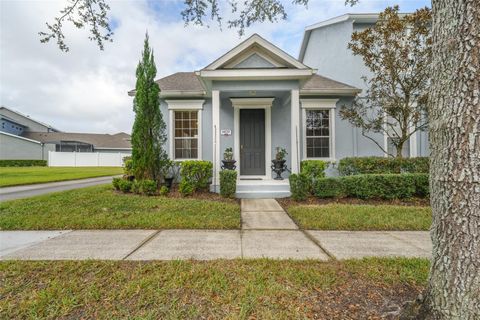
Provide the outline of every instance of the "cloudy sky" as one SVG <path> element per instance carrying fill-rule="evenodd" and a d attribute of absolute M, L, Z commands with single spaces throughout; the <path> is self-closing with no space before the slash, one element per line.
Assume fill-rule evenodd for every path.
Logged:
<path fill-rule="evenodd" d="M 0 0 L 0 103 L 53 126 L 63 131 L 82 132 L 115 133 L 121 131 L 130 133 L 133 120 L 132 99 L 126 94 L 135 84 L 134 72 L 141 52 L 145 31 L 148 30 L 156 61 L 159 78 L 178 71 L 199 70 L 253 33 L 258 33 L 297 58 L 304 27 L 349 12 L 377 12 L 389 5 L 399 4 L 401 11 L 408 12 L 429 5 L 429 0 L 403 0 L 391 1 L 363 0 L 355 7 L 344 6 L 344 0 L 311 0 L 308 8 L 287 6 L 289 15 L 287 20 L 276 24 L 257 25 L 247 30 L 245 36 L 240 39 L 235 30 L 219 29 L 214 22 L 208 27 L 189 26 L 185 27 L 180 15 L 183 8 L 183 0 L 107 0 L 111 8 L 109 17 L 114 26 L 114 42 L 107 44 L 104 51 L 100 51 L 93 42 L 88 41 L 88 32 L 69 27 L 64 29 L 71 52 L 62 53 L 54 43 L 43 44 L 39 42 L 38 32 L 44 30 L 45 21 L 51 22 L 68 0 L 48 1 Z M 284 2 L 290 4 L 290 0 Z"/>

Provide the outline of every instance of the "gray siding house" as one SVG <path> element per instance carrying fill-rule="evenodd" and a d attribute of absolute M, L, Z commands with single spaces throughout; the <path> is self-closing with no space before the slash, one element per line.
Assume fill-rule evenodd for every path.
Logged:
<path fill-rule="evenodd" d="M 326 77 L 315 69 L 294 58 L 260 36 L 255 34 L 199 71 L 175 73 L 157 81 L 161 91 L 161 110 L 167 123 L 169 156 L 174 160 L 200 159 L 212 161 L 214 165 L 213 190 L 218 190 L 221 161 L 226 148 L 232 147 L 239 175 L 237 195 L 243 197 L 286 196 L 289 192 L 288 181 L 279 182 L 272 179 L 271 161 L 275 156 L 277 146 L 288 150 L 287 165 L 291 173 L 299 172 L 300 162 L 305 159 L 319 159 L 333 161 L 352 153 L 350 143 L 346 144 L 344 139 L 351 139 L 351 127 L 338 119 L 337 109 L 344 104 L 349 104 L 361 90 L 355 86 Z"/>
<path fill-rule="evenodd" d="M 298 60 L 307 65 L 317 69 L 319 74 L 347 83 L 363 90 L 367 88 L 361 76 L 369 76 L 369 71 L 359 56 L 354 56 L 348 48 L 352 33 L 356 31 L 362 31 L 374 25 L 378 19 L 378 14 L 346 14 L 306 27 L 301 46 Z M 337 123 L 343 127 L 341 141 L 343 146 L 342 150 L 337 149 L 337 159 L 352 156 L 382 156 L 386 155 L 373 142 L 362 136 L 359 130 L 339 119 L 337 114 Z M 427 132 L 417 132 L 410 140 L 404 151 L 404 155 L 408 157 L 425 156 L 429 154 Z M 387 136 L 368 134 L 387 150 L 391 149 Z"/>
<path fill-rule="evenodd" d="M 21 113 L 1 105 L 0 110 L 0 160 L 48 160 L 48 151 L 65 152 L 99 152 L 106 153 L 131 152 L 130 135 L 122 132 L 113 135 L 109 134 L 71 133 L 61 131 Z"/>

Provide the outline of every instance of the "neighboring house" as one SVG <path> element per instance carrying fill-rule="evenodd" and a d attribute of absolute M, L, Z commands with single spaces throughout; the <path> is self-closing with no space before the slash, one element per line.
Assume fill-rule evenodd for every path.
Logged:
<path fill-rule="evenodd" d="M 6 107 L 2 106 L 0 109 L 0 159 L 23 160 L 21 159 L 36 160 L 48 160 L 48 151 L 67 152 L 75 152 L 130 153 L 131 151 L 130 135 L 122 132 L 113 135 L 107 134 L 73 133 L 61 132 L 49 125 L 36 120 Z"/>
<path fill-rule="evenodd" d="M 349 84 L 365 90 L 366 86 L 361 76 L 369 76 L 370 72 L 363 62 L 361 56 L 354 56 L 351 50 L 347 47 L 353 32 L 362 31 L 374 25 L 378 19 L 378 14 L 346 14 L 306 27 L 300 49 L 299 60 L 309 66 L 318 69 L 318 73 Z M 347 149 L 345 153 L 338 154 L 337 158 L 348 156 L 384 156 L 383 152 L 372 142 L 361 135 L 360 129 L 349 126 L 348 130 L 342 133 L 342 143 Z M 428 156 L 429 152 L 427 132 L 416 132 L 405 147 L 403 155 L 412 157 L 421 156 Z M 386 149 L 393 153 L 392 146 L 386 137 L 381 134 L 368 134 Z"/>
<path fill-rule="evenodd" d="M 361 90 L 351 85 L 325 77 L 312 68 L 292 57 L 260 36 L 255 34 L 198 72 L 183 72 L 170 75 L 157 81 L 161 91 L 161 110 L 167 123 L 169 156 L 174 160 L 200 159 L 212 161 L 214 165 L 213 187 L 218 190 L 220 165 L 224 150 L 229 147 L 233 148 L 240 180 L 260 179 L 272 181 L 271 161 L 275 156 L 276 147 L 284 148 L 288 151 L 287 162 L 288 168 L 294 173 L 298 172 L 301 160 L 308 159 L 319 159 L 333 161 L 352 154 L 351 146 L 343 141 L 351 138 L 352 131 L 349 124 L 338 119 L 338 108 L 344 104 L 349 104 Z M 269 192 L 268 188 L 263 188 L 263 196 L 279 195 Z"/>

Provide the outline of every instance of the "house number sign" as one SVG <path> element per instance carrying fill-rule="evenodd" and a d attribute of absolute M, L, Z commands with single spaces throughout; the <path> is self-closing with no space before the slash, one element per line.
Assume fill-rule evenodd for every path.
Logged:
<path fill-rule="evenodd" d="M 220 132 L 222 136 L 231 136 L 231 130 L 229 129 L 221 129 L 221 132 Z"/>

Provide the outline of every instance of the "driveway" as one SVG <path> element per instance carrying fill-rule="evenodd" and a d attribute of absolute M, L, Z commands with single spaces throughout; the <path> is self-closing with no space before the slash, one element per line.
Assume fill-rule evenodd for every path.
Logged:
<path fill-rule="evenodd" d="M 105 184 L 111 183 L 113 176 L 106 176 L 108 177 L 103 177 L 83 179 L 49 183 L 18 186 L 8 187 L 4 188 L 0 188 L 0 201 L 4 201 L 16 199 L 24 198 L 55 192 L 87 187 L 96 185 Z"/>

